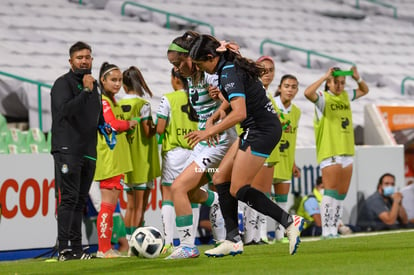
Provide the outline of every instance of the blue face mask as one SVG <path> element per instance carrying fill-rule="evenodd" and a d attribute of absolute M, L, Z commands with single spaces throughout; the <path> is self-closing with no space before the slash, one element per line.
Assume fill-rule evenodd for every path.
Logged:
<path fill-rule="evenodd" d="M 394 194 L 394 186 L 387 186 L 383 188 L 383 195 L 387 197 L 389 197 Z"/>

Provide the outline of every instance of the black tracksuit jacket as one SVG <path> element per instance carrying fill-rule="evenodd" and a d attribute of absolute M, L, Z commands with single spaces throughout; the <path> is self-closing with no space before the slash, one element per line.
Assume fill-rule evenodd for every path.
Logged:
<path fill-rule="evenodd" d="M 101 96 L 98 92 L 96 83 L 92 92 L 87 92 L 83 91 L 83 86 L 82 77 L 74 74 L 72 70 L 63 75 L 56 80 L 51 90 L 52 130 L 51 128 L 52 138 L 51 154 L 60 153 L 81 156 L 87 156 L 96 158 L 97 133 L 98 125 L 104 125 L 104 120 L 102 112 Z"/>

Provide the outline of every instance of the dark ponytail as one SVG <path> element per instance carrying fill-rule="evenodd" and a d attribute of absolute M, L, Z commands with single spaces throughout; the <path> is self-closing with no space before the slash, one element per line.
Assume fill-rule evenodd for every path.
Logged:
<path fill-rule="evenodd" d="M 221 53 L 216 50 L 221 46 L 221 42 L 217 40 L 217 39 L 210 35 L 202 35 L 198 38 L 197 38 L 192 47 L 190 53 L 190 57 L 195 61 L 206 61 L 212 58 L 219 56 L 223 56 L 225 60 L 232 62 L 236 65 L 236 69 L 240 68 L 244 70 L 250 78 L 256 79 L 265 73 L 265 69 L 254 61 L 241 56 L 239 52 L 229 47 Z M 235 43 L 227 43 L 231 44 L 235 45 Z"/>
<path fill-rule="evenodd" d="M 123 83 L 129 91 L 133 91 L 142 97 L 146 92 L 151 98 L 153 95 L 146 82 L 141 72 L 137 67 L 133 66 L 132 66 L 123 72 Z"/>

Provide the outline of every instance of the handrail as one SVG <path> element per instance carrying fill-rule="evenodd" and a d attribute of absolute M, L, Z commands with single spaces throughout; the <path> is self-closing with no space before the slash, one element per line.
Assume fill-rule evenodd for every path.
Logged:
<path fill-rule="evenodd" d="M 342 63 L 350 64 L 350 65 L 354 66 L 355 64 L 356 63 L 347 60 L 328 55 L 311 50 L 306 49 L 294 46 L 276 41 L 269 39 L 265 39 L 261 42 L 260 47 L 260 54 L 263 55 L 263 50 L 264 44 L 268 43 L 281 46 L 290 49 L 298 51 L 305 52 L 307 55 L 307 68 L 311 68 L 311 61 L 310 59 L 311 55 L 314 55 L 322 57 Z"/>
<path fill-rule="evenodd" d="M 52 88 L 52 85 L 44 83 L 34 80 L 15 75 L 11 74 L 6 72 L 0 71 L 0 75 L 6 76 L 9 77 L 25 82 L 37 85 L 38 89 L 38 110 L 39 128 L 42 132 L 43 131 L 42 114 L 42 108 L 41 89 L 43 87 Z"/>
<path fill-rule="evenodd" d="M 127 5 L 131 5 L 140 7 L 146 9 L 150 11 L 159 13 L 167 15 L 166 16 L 166 20 L 167 20 L 166 24 L 166 28 L 170 30 L 170 17 L 173 17 L 181 19 L 191 23 L 195 23 L 197 24 L 206 26 L 210 28 L 210 32 L 214 37 L 214 27 L 210 24 L 205 22 L 190 18 L 177 14 L 162 10 L 152 7 L 134 2 L 130 1 L 126 1 L 122 4 L 121 9 L 121 15 L 125 17 L 125 8 Z"/>
<path fill-rule="evenodd" d="M 364 1 L 370 2 L 374 4 L 376 4 L 384 7 L 393 9 L 393 16 L 394 18 L 398 18 L 397 13 L 397 7 L 391 4 L 380 1 L 374 0 L 366 0 Z M 359 1 L 361 0 L 356 0 L 355 7 L 358 9 L 360 9 Z"/>
<path fill-rule="evenodd" d="M 410 77 L 408 76 L 404 78 L 401 83 L 401 95 L 404 95 L 405 93 L 405 82 L 408 80 L 413 80 L 414 82 L 414 77 Z"/>

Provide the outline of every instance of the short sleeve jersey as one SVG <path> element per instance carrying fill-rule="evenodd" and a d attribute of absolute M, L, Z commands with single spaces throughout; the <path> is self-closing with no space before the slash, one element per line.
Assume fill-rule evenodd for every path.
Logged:
<path fill-rule="evenodd" d="M 246 119 L 241 122 L 241 127 L 245 130 L 248 128 L 252 128 L 263 129 L 269 127 L 273 127 L 273 125 L 278 118 L 271 102 L 267 95 L 262 83 L 259 78 L 252 79 L 244 70 L 237 67 L 233 62 L 227 61 L 222 56 L 218 64 L 219 83 L 219 87 L 222 92 L 225 99 L 230 102 L 232 98 L 239 97 L 245 97 L 247 115 Z"/>
<path fill-rule="evenodd" d="M 220 107 L 221 103 L 219 99 L 215 100 L 210 97 L 208 91 L 209 85 L 218 86 L 218 77 L 216 74 L 212 75 L 210 74 L 204 73 L 202 80 L 197 83 L 193 83 L 192 79 L 188 77 L 189 92 L 190 102 L 197 114 L 199 119 L 198 129 L 204 131 L 207 119 Z M 227 132 L 231 130 L 227 130 L 220 134 L 220 143 L 227 143 L 229 139 Z M 202 141 L 199 144 L 208 146 L 208 142 Z"/>

